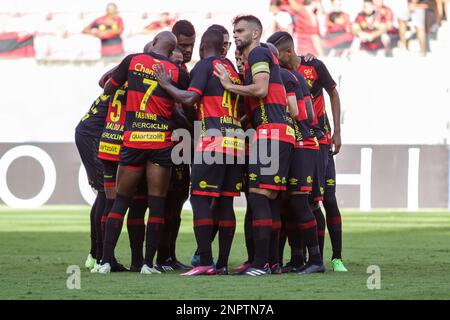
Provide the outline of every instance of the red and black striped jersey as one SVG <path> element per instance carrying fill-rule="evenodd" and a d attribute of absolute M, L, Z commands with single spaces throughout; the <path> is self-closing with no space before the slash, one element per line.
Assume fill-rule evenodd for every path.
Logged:
<path fill-rule="evenodd" d="M 166 57 L 155 53 L 142 53 L 128 55 L 113 73 L 110 80 L 113 85 L 120 87 L 128 80 L 127 100 L 126 107 L 126 117 L 124 131 L 124 146 L 140 149 L 160 149 L 173 146 L 174 142 L 170 140 L 174 128 L 174 124 L 172 115 L 175 107 L 175 101 L 166 91 L 159 86 L 155 76 L 154 70 L 158 64 L 163 65 L 167 73 L 171 75 L 172 83 L 177 87 L 181 89 L 186 89 L 189 83 L 188 75 Z"/>
<path fill-rule="evenodd" d="M 330 124 L 326 113 L 324 96 L 323 93 L 323 89 L 329 92 L 333 90 L 337 85 L 331 76 L 328 70 L 322 61 L 318 59 L 314 59 L 310 61 L 306 62 L 302 56 L 301 59 L 301 63 L 297 70 L 304 78 L 307 82 L 309 86 L 315 114 L 318 122 L 315 126 L 314 121 L 315 132 L 320 144 L 330 144 L 331 140 Z"/>
<path fill-rule="evenodd" d="M 120 161 L 120 152 L 123 141 L 123 136 L 126 113 L 127 89 L 127 82 L 125 85 L 118 89 L 115 93 L 109 104 L 106 120 L 100 140 L 98 157 L 103 160 L 116 161 Z"/>
<path fill-rule="evenodd" d="M 386 23 L 380 13 L 374 10 L 372 14 L 368 15 L 363 12 L 359 13 L 355 20 L 355 23 L 358 24 L 362 32 L 370 34 L 374 33 L 378 31 L 382 28 L 384 23 Z M 360 50 L 371 51 L 377 50 L 385 48 L 384 47 L 382 40 L 380 35 L 371 41 L 366 42 L 361 40 Z"/>
<path fill-rule="evenodd" d="M 244 151 L 244 144 L 243 133 L 240 121 L 239 106 L 239 95 L 233 93 L 224 89 L 218 77 L 214 75 L 214 70 L 219 63 L 225 67 L 231 79 L 234 84 L 242 84 L 238 74 L 231 63 L 214 56 L 202 60 L 197 63 L 190 74 L 191 82 L 188 90 L 198 93 L 201 97 L 200 101 L 196 105 L 198 120 L 202 122 L 202 131 L 201 138 L 196 148 L 197 151 L 213 151 L 225 153 L 236 156 Z M 213 128 L 215 132 L 207 132 Z"/>
<path fill-rule="evenodd" d="M 249 54 L 247 63 L 244 74 L 244 85 L 251 85 L 253 82 L 253 77 L 259 73 L 264 72 L 270 75 L 269 81 L 268 94 L 265 98 L 246 97 L 247 113 L 251 122 L 253 127 L 257 132 L 256 139 L 276 139 L 294 144 L 295 142 L 295 135 L 292 129 L 286 122 L 287 112 L 287 107 L 286 92 L 282 82 L 278 60 L 269 49 L 262 47 L 255 47 Z"/>
<path fill-rule="evenodd" d="M 309 122 L 307 116 L 305 101 L 310 98 L 309 91 L 306 82 L 301 75 L 294 71 L 290 71 L 284 68 L 281 68 L 281 74 L 283 83 L 285 87 L 287 96 L 294 96 L 297 101 L 297 107 L 298 113 L 296 117 L 289 116 L 288 122 L 295 131 L 295 136 L 296 140 L 295 147 L 300 148 L 319 149 L 319 145 L 312 126 Z M 300 79 L 302 79 L 306 85 L 306 88 L 300 84 Z"/>

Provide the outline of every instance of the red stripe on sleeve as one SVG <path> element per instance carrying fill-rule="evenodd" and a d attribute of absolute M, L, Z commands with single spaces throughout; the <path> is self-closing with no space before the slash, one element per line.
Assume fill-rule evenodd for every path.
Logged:
<path fill-rule="evenodd" d="M 110 83 L 114 85 L 115 87 L 119 87 L 119 85 L 111 76 L 109 80 L 110 82 Z"/>
<path fill-rule="evenodd" d="M 196 93 L 200 95 L 201 97 L 203 94 L 203 92 L 199 90 L 198 89 L 193 87 L 189 87 L 188 90 L 189 91 L 195 92 Z"/>

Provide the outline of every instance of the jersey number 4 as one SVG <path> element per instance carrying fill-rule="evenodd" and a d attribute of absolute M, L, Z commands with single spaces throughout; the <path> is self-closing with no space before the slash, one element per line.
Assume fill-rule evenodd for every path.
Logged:
<path fill-rule="evenodd" d="M 149 85 L 144 95 L 140 105 L 140 109 L 141 111 L 145 111 L 148 100 L 152 94 L 154 90 L 157 86 L 158 85 L 157 81 L 145 78 L 143 80 L 144 85 Z"/>
<path fill-rule="evenodd" d="M 227 90 L 225 90 L 223 95 L 222 102 L 222 106 L 228 109 L 229 113 L 229 116 L 232 117 L 237 118 L 238 116 L 238 105 L 239 95 L 236 95 L 236 99 L 233 107 L 231 96 L 231 92 Z"/>

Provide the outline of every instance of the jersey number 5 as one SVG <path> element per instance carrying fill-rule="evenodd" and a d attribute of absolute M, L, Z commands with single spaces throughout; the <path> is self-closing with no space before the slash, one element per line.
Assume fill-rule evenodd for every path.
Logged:
<path fill-rule="evenodd" d="M 145 111 L 148 100 L 156 87 L 157 87 L 158 84 L 157 81 L 145 78 L 144 77 L 143 82 L 144 84 L 149 85 L 149 86 L 144 95 L 140 105 L 140 109 L 141 111 Z"/>
<path fill-rule="evenodd" d="M 117 90 L 114 96 L 114 98 L 112 102 L 112 107 L 115 108 L 115 112 L 113 111 L 111 111 L 110 116 L 110 118 L 112 122 L 115 122 L 119 121 L 121 115 L 122 109 L 122 102 L 121 102 L 119 97 L 122 96 L 124 96 L 126 92 L 125 90 L 119 90 L 121 89 Z"/>

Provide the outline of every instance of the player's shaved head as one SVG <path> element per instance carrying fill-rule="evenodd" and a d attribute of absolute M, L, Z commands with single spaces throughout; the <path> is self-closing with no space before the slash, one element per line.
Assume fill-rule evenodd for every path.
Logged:
<path fill-rule="evenodd" d="M 159 33 L 158 33 L 154 39 L 152 43 L 153 47 L 153 51 L 164 56 L 168 57 L 171 55 L 177 44 L 177 39 L 175 35 L 171 32 L 169 31 L 163 31 Z"/>
<path fill-rule="evenodd" d="M 298 59 L 295 51 L 294 42 L 292 37 L 288 32 L 280 31 L 273 34 L 267 39 L 267 43 L 272 45 L 276 47 L 279 53 L 278 58 L 280 65 L 286 68 L 291 69 L 295 69 L 298 63 Z"/>
<path fill-rule="evenodd" d="M 209 52 L 210 54 L 219 55 L 221 54 L 223 43 L 223 34 L 219 30 L 213 29 L 208 29 L 202 36 L 201 40 L 200 49 L 200 56 L 203 58 L 206 53 Z"/>
<path fill-rule="evenodd" d="M 289 49 L 287 48 L 291 48 L 294 46 L 294 42 L 292 37 L 288 32 L 282 31 L 278 31 L 271 35 L 267 40 L 267 42 L 273 44 L 280 52 Z"/>
<path fill-rule="evenodd" d="M 143 51 L 144 53 L 148 53 L 152 51 L 153 46 L 153 42 L 149 42 L 144 46 Z"/>

